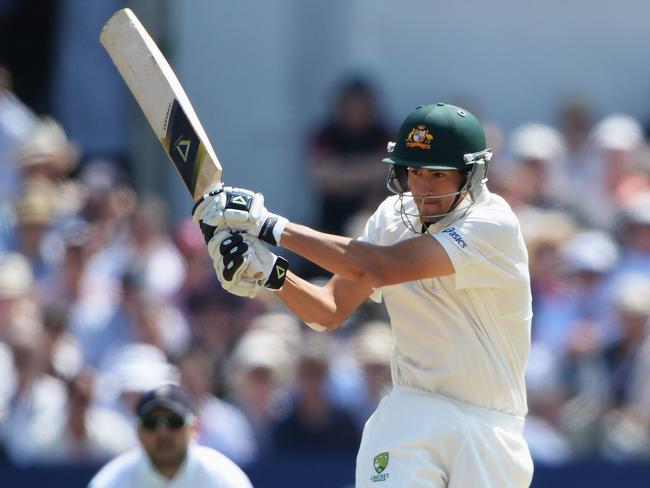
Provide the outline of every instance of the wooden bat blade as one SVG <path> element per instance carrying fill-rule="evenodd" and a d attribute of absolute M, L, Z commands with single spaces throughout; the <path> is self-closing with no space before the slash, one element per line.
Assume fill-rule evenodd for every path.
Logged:
<path fill-rule="evenodd" d="M 116 12 L 104 26 L 100 35 L 100 40 L 137 102 L 155 133 L 194 199 L 199 198 L 210 185 L 221 181 L 221 165 L 195 112 L 185 92 L 169 64 L 151 37 L 132 11 L 126 8 Z"/>

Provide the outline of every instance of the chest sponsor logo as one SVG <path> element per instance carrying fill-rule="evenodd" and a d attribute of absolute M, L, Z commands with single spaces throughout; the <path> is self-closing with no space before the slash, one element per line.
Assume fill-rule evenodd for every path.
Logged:
<path fill-rule="evenodd" d="M 446 228 L 441 231 L 442 233 L 447 234 L 463 249 L 467 247 L 467 243 L 463 240 L 462 236 L 456 231 L 454 227 L 448 227 L 450 228 Z"/>

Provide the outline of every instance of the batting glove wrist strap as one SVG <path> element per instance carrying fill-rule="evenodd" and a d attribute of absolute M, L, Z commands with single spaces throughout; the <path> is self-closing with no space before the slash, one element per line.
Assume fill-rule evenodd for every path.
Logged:
<path fill-rule="evenodd" d="M 274 246 L 280 246 L 281 237 L 284 230 L 289 221 L 284 217 L 275 214 L 269 213 L 267 217 L 263 223 L 259 233 L 258 238 Z"/>
<path fill-rule="evenodd" d="M 289 270 L 289 264 L 287 260 L 281 256 L 277 256 L 277 258 L 269 275 L 268 279 L 264 285 L 267 288 L 273 291 L 277 291 L 281 289 L 283 285 L 286 278 L 287 271 Z"/>

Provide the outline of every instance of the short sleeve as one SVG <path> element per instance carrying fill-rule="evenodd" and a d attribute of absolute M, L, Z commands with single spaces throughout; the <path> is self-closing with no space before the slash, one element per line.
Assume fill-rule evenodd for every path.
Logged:
<path fill-rule="evenodd" d="M 528 273 L 528 265 L 522 239 L 520 235 L 516 218 L 508 215 L 495 214 L 493 219 L 468 219 L 442 229 L 433 235 L 446 251 L 454 267 L 456 285 L 459 289 L 468 288 L 509 288 L 524 275 Z"/>

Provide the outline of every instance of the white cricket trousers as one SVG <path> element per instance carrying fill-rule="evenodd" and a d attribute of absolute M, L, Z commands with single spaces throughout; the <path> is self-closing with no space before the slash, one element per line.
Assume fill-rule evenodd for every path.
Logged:
<path fill-rule="evenodd" d="M 440 395 L 403 387 L 395 387 L 391 393 L 383 399 L 365 426 L 356 463 L 356 488 L 526 488 L 532 481 L 533 466 L 527 444 L 523 437 L 524 418 L 474 406 Z"/>

